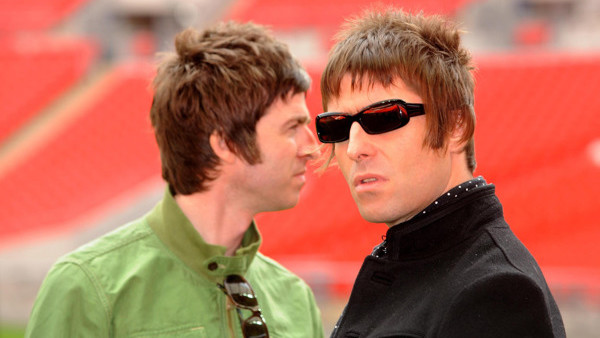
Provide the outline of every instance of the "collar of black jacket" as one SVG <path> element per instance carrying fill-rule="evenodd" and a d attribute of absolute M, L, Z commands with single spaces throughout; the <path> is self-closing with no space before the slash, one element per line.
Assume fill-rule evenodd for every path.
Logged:
<path fill-rule="evenodd" d="M 503 217 L 502 207 L 495 194 L 495 186 L 487 183 L 480 177 L 452 189 L 439 198 L 419 214 L 407 221 L 391 227 L 387 232 L 385 242 L 386 259 L 397 260 L 407 260 L 420 259 L 432 256 L 444 251 L 472 237 L 482 231 L 484 226 L 494 219 Z"/>

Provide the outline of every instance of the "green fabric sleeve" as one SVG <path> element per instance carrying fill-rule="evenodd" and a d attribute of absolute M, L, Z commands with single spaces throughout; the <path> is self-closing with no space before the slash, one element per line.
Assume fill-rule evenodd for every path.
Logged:
<path fill-rule="evenodd" d="M 57 264 L 51 269 L 43 283 L 33 308 L 26 330 L 25 337 L 108 337 L 110 333 L 110 312 L 107 299 L 100 290 L 98 282 L 91 273 L 75 263 L 69 262 L 63 262 Z"/>

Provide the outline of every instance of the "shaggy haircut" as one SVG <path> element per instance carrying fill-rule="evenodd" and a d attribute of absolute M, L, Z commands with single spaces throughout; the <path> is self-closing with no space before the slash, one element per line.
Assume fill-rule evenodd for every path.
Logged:
<path fill-rule="evenodd" d="M 276 99 L 286 100 L 290 93 L 296 94 L 306 92 L 310 85 L 310 79 L 305 71 L 291 55 L 287 46 L 276 40 L 264 27 L 249 23 L 243 24 L 231 22 L 219 24 L 200 32 L 190 28 L 178 34 L 175 39 L 175 53 L 168 53 L 158 67 L 158 72 L 153 82 L 154 94 L 150 115 L 161 156 L 163 178 L 167 181 L 172 192 L 186 195 L 207 190 L 210 182 L 218 177 L 219 160 L 210 145 L 209 138 L 215 132 L 223 139 L 231 151 L 251 165 L 260 163 L 261 157 L 256 142 L 256 125 L 267 109 Z"/>
<path fill-rule="evenodd" d="M 473 139 L 475 124 L 473 67 L 470 53 L 460 46 L 460 32 L 455 25 L 439 16 L 426 16 L 421 13 L 415 15 L 395 9 L 388 9 L 381 12 L 370 10 L 365 12 L 363 16 L 348 20 L 336 37 L 337 42 L 331 50 L 329 60 L 321 80 L 322 105 L 325 111 L 329 102 L 340 95 L 340 83 L 345 75 L 351 75 L 351 90 L 360 89 L 364 79 L 370 87 L 376 83 L 386 87 L 393 85 L 395 79 L 401 79 L 422 98 L 425 109 L 428 129 L 424 144 L 434 149 L 444 148 L 449 136 L 457 127 L 462 129 L 461 141 L 465 143 L 465 149 L 469 170 L 474 171 L 476 165 Z M 327 164 L 334 156 L 332 151 Z"/>

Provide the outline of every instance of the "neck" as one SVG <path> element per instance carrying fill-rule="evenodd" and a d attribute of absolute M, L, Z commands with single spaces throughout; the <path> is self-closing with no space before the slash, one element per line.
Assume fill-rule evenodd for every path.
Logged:
<path fill-rule="evenodd" d="M 176 195 L 175 200 L 183 212 L 195 228 L 206 242 L 213 245 L 225 246 L 227 256 L 233 256 L 236 250 L 240 247 L 244 234 L 251 224 L 254 214 L 235 204 L 236 199 L 228 195 L 226 190 L 213 186 L 209 191 L 201 192 L 188 195 Z"/>
<path fill-rule="evenodd" d="M 458 185 L 466 181 L 473 179 L 473 173 L 469 169 L 467 165 L 466 157 L 466 153 L 462 150 L 458 152 L 451 152 L 451 169 L 446 188 L 444 189 L 444 193 L 448 191 Z"/>

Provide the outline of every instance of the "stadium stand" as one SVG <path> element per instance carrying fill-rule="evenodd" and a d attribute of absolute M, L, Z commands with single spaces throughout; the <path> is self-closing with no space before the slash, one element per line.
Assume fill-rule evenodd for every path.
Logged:
<path fill-rule="evenodd" d="M 88 0 L 28 0 L 10 1 L 4 0 L 0 2 L 0 32 L 31 31 L 47 30 L 66 18 L 71 14 L 80 6 Z"/>
<path fill-rule="evenodd" d="M 272 26 L 275 29 L 280 30 L 304 28 L 324 29 L 337 28 L 349 16 L 358 14 L 364 9 L 376 6 L 400 5 L 406 10 L 452 15 L 459 9 L 475 0 L 452 0 L 448 1 L 430 0 L 409 0 L 398 3 L 398 1 L 386 0 L 372 2 L 361 0 L 331 1 L 309 0 L 300 1 L 288 0 L 248 0 L 246 1 L 238 1 L 229 13 L 228 18 L 241 21 L 253 21 Z"/>
<path fill-rule="evenodd" d="M 0 190 L 12 192 L 0 197 L 3 210 L 0 214 L 0 235 L 4 238 L 25 233 L 29 234 L 54 228 L 59 229 L 65 224 L 150 177 L 160 176 L 159 158 L 149 121 L 148 113 L 151 99 L 149 86 L 153 70 L 148 64 L 125 64 L 115 68 L 99 85 L 100 89 L 77 114 L 78 118 L 70 122 L 52 139 L 28 156 L 27 160 L 0 178 Z"/>
<path fill-rule="evenodd" d="M 477 155 L 482 171 L 495 180 L 504 180 L 526 174 L 539 167 L 548 166 L 560 161 L 571 154 L 583 150 L 591 141 L 599 137 L 600 121 L 597 116 L 597 112 L 600 108 L 600 96 L 595 92 L 600 85 L 600 54 L 574 55 L 541 53 L 527 54 L 516 53 L 512 55 L 481 56 L 477 59 L 478 69 L 476 73 L 477 84 L 476 91 L 476 109 L 478 113 L 477 144 L 480 150 Z"/>
<path fill-rule="evenodd" d="M 322 38 L 319 42 L 326 51 L 332 46 L 332 37 L 344 20 L 363 11 L 368 8 L 375 8 L 393 5 L 400 6 L 409 11 L 422 11 L 426 13 L 432 13 L 452 15 L 469 4 L 477 0 L 451 0 L 447 1 L 431 0 L 407 0 L 400 2 L 392 0 L 382 0 L 374 2 L 362 0 L 349 0 L 345 1 L 337 0 L 330 1 L 310 0 L 299 1 L 291 0 L 242 0 L 236 2 L 224 18 L 239 21 L 251 21 L 267 25 L 279 32 L 287 32 L 297 30 L 307 30 L 314 31 Z"/>
<path fill-rule="evenodd" d="M 562 225 L 570 219 L 582 231 L 593 231 L 591 213 L 597 204 L 592 197 L 591 184 L 567 188 L 575 171 L 578 179 L 594 183 L 598 180 L 597 168 L 586 155 L 586 147 L 598 137 L 600 98 L 594 92 L 600 78 L 600 56 L 517 54 L 495 56 L 478 55 L 476 110 L 478 115 L 477 142 L 478 172 L 497 185 L 508 217 L 515 230 L 534 251 L 540 250 L 540 261 L 552 264 L 565 263 L 558 252 L 546 249 L 543 243 L 565 238 L 570 231 Z M 2 202 L 9 206 L 3 213 L 0 220 L 2 234 L 6 236 L 24 231 L 32 232 L 41 227 L 55 227 L 141 182 L 159 175 L 158 157 L 147 118 L 150 101 L 148 64 L 144 64 L 137 70 L 133 66 L 117 67 L 111 75 L 112 85 L 104 92 L 90 100 L 80 117 L 21 165 L 0 179 L 0 188 L 15 193 Z M 333 169 L 322 176 L 312 173 L 296 209 L 259 216 L 260 228 L 265 234 L 263 250 L 274 257 L 308 256 L 329 261 L 360 261 L 380 239 L 385 230 L 385 226 L 368 224 L 361 219 L 340 175 Z M 321 4 L 311 0 L 301 4 L 263 0 L 252 2 L 252 11 L 234 10 L 229 17 L 243 20 L 250 19 L 273 24 L 285 29 L 310 25 L 324 26 L 330 23 L 318 15 L 289 15 L 271 15 L 260 9 L 283 7 L 314 12 Z M 318 84 L 323 63 L 308 67 L 314 82 L 307 99 L 313 116 L 322 111 Z M 339 8 L 340 19 L 346 12 L 359 10 L 363 3 L 354 0 Z M 597 258 L 580 259 L 580 263 L 600 267 Z M 452 12 L 467 2 L 455 1 L 445 9 Z M 546 196 L 542 191 L 559 191 L 563 194 Z M 566 194 L 577 192 L 578 198 L 564 198 Z M 577 217 L 563 210 L 578 210 Z"/>
<path fill-rule="evenodd" d="M 12 36 L 0 38 L 0 44 L 4 47 L 0 55 L 0 83 L 2 87 L 0 94 L 0 100 L 3 104 L 2 113 L 0 117 L 0 143 L 4 140 L 76 83 L 88 71 L 97 53 L 97 48 L 91 41 L 81 38 L 57 38 L 39 34 L 33 36 L 21 37 Z"/>
<path fill-rule="evenodd" d="M 597 53 L 561 54 L 538 50 L 553 37 L 547 22 L 534 21 L 519 27 L 514 38 L 528 53 L 511 51 L 490 55 L 476 54 L 477 172 L 497 186 L 508 223 L 537 258 L 551 285 L 568 288 L 574 285 L 600 293 L 600 248 L 597 244 L 600 232 L 595 212 L 600 205 L 595 195 L 600 185 L 600 116 L 600 97 L 596 92 L 600 85 L 600 57 Z M 24 154 L 8 171 L 0 171 L 0 254 L 4 243 L 19 243 L 38 233 L 65 233 L 77 231 L 72 220 L 81 218 L 147 181 L 160 179 L 160 161 L 148 118 L 151 96 L 149 84 L 154 70 L 147 62 L 133 62 L 116 65 L 89 90 L 74 115 L 38 147 Z M 0 56 L 0 99 L 3 104 L 0 120 L 0 152 L 8 139 L 67 92 L 72 91 L 98 60 L 98 47 L 87 38 L 56 38 L 48 33 L 89 0 L 26 0 L 22 1 L 0 1 L 0 42 L 5 47 Z M 362 220 L 340 173 L 334 167 L 321 175 L 311 170 L 297 208 L 259 215 L 258 220 L 264 239 L 261 250 L 306 277 L 314 274 L 335 293 L 347 295 L 362 260 L 381 239 L 387 227 Z M 324 53 L 331 47 L 331 38 L 345 17 L 365 9 L 371 1 L 359 0 L 278 0 L 239 0 L 225 18 L 271 25 L 277 33 L 303 30 L 316 31 Z M 405 0 L 401 5 L 406 9 L 455 15 L 477 0 Z M 306 101 L 313 117 L 322 111 L 319 84 L 325 54 L 306 65 L 314 83 Z M 149 54 L 152 47 L 143 35 L 135 47 Z M 14 276 L 19 287 L 27 277 Z M 398 4 L 387 0 L 378 4 Z M 11 159 L 0 157 L 0 164 Z M 18 298 L 14 304 L 27 303 Z"/>
<path fill-rule="evenodd" d="M 574 229 L 564 225 L 571 223 L 578 231 L 586 231 L 594 223 L 593 212 L 598 204 L 594 196 L 600 181 L 599 169 L 588 148 L 600 139 L 600 120 L 597 113 L 600 109 L 600 99 L 596 91 L 600 83 L 600 55 L 560 55 L 534 54 L 484 58 L 479 59 L 478 84 L 476 99 L 476 109 L 478 113 L 477 141 L 478 147 L 479 170 L 498 183 L 505 202 L 506 209 L 522 238 L 533 245 L 542 237 L 548 236 L 557 240 L 564 240 Z M 591 255 L 586 260 L 600 266 L 597 255 Z M 563 262 L 557 251 L 555 258 Z"/>
<path fill-rule="evenodd" d="M 506 215 L 514 230 L 544 266 L 562 266 L 575 265 L 593 270 L 600 268 L 600 249 L 594 243 L 600 234 L 597 229 L 597 220 L 594 213 L 598 206 L 596 192 L 600 184 L 600 170 L 589 149 L 600 139 L 600 98 L 596 92 L 600 82 L 600 54 L 579 55 L 519 54 L 479 58 L 478 85 L 476 100 L 478 123 L 476 134 L 479 171 L 498 186 L 498 193 L 504 204 Z"/>

